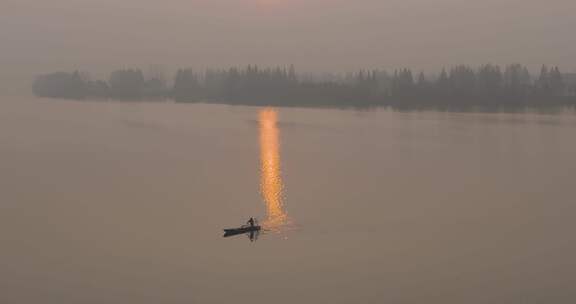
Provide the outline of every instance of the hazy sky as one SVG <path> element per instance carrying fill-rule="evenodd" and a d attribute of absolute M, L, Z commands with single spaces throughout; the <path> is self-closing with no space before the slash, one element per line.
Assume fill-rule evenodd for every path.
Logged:
<path fill-rule="evenodd" d="M 77 68 L 104 73 L 118 66 L 148 66 L 152 64 L 195 67 L 241 65 L 252 63 L 267 65 L 294 63 L 300 71 L 345 71 L 368 67 L 396 68 L 405 66 L 425 70 L 438 70 L 441 66 L 459 63 L 476 64 L 490 62 L 500 64 L 518 62 L 534 67 L 544 63 L 559 65 L 566 71 L 574 71 L 576 67 L 576 0 L 486 0 L 478 1 L 456 0 L 175 0 L 0 0 L 0 66 L 2 79 L 27 77 L 38 72 Z"/>

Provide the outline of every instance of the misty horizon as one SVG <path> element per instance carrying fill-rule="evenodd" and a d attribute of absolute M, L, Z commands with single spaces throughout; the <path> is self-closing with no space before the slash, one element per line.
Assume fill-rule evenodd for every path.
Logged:
<path fill-rule="evenodd" d="M 460 63 L 476 66 L 487 62 L 500 65 L 516 62 L 526 65 L 531 72 L 536 72 L 542 63 L 562 67 L 565 72 L 576 72 L 576 41 L 571 38 L 576 22 L 572 12 L 576 9 L 576 2 L 567 0 L 538 1 L 534 0 L 500 0 L 476 1 L 434 0 L 385 1 L 301 0 L 286 1 L 272 0 L 206 0 L 132 1 L 90 1 L 56 0 L 41 2 L 30 0 L 6 0 L 0 13 L 0 40 L 4 48 L 0 56 L 2 89 L 11 89 L 7 83 L 14 84 L 22 93 L 35 75 L 58 70 L 89 70 L 99 75 L 117 67 L 160 65 L 174 71 L 181 62 L 197 62 L 199 69 L 255 64 L 265 66 L 294 64 L 300 71 L 308 73 L 347 72 L 374 68 L 392 70 L 397 67 L 420 69 L 427 73 L 439 73 L 443 66 Z"/>
<path fill-rule="evenodd" d="M 243 68 L 213 69 L 198 72 L 190 68 L 178 69 L 174 76 L 169 76 L 159 66 L 146 73 L 139 69 L 122 69 L 113 71 L 107 80 L 95 79 L 85 72 L 56 72 L 37 76 L 32 87 L 34 94 L 40 97 L 75 99 L 155 100 L 160 101 L 171 99 L 177 102 L 203 102 L 236 105 L 330 107 L 365 107 L 390 106 L 403 108 L 442 107 L 463 108 L 480 106 L 499 107 L 555 107 L 576 105 L 576 74 L 563 74 L 558 67 L 548 67 L 543 65 L 538 75 L 531 75 L 526 66 L 513 64 L 502 67 L 495 65 L 485 64 L 475 68 L 464 65 L 456 65 L 434 77 L 426 76 L 423 72 L 417 73 L 405 68 L 396 70 L 392 73 L 382 70 L 369 70 L 343 74 L 326 74 L 315 77 L 298 73 L 294 66 L 268 68 L 251 65 Z"/>

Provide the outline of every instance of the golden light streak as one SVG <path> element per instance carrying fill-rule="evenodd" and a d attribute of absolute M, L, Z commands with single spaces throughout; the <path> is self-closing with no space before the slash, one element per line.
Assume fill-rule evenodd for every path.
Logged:
<path fill-rule="evenodd" d="M 278 231 L 288 223 L 288 217 L 283 205 L 283 184 L 281 175 L 279 141 L 279 130 L 277 126 L 277 111 L 270 108 L 260 110 L 259 115 L 260 147 L 261 177 L 260 188 L 263 199 L 266 205 L 266 218 L 263 223 L 263 227 L 269 230 Z"/>

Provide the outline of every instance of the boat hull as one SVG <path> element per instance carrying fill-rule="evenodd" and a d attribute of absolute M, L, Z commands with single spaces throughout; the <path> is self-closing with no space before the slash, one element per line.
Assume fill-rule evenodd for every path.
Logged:
<path fill-rule="evenodd" d="M 224 237 L 230 236 L 247 233 L 260 231 L 262 227 L 258 226 L 252 226 L 254 227 L 247 226 L 249 227 L 232 228 L 228 229 L 224 229 L 225 235 L 224 233 Z"/>

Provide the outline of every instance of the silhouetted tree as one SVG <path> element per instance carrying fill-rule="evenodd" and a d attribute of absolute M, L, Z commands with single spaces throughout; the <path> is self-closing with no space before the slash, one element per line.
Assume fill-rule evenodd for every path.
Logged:
<path fill-rule="evenodd" d="M 492 96 L 499 95 L 501 92 L 503 84 L 503 76 L 501 72 L 499 67 L 495 65 L 487 64 L 480 67 L 476 77 L 477 87 L 482 95 L 488 95 Z"/>
<path fill-rule="evenodd" d="M 452 93 L 460 96 L 464 96 L 468 97 L 474 95 L 474 91 L 476 86 L 476 75 L 473 69 L 467 66 L 463 65 L 458 65 L 450 70 L 449 78 L 450 88 Z"/>
<path fill-rule="evenodd" d="M 137 69 L 124 69 L 122 70 L 118 70 L 111 73 L 109 83 L 110 91 L 110 95 L 115 98 L 124 99 L 139 99 L 143 97 L 145 88 L 145 82 L 143 74 L 141 70 Z"/>
<path fill-rule="evenodd" d="M 87 89 L 87 82 L 78 71 L 72 72 L 74 73 L 59 72 L 37 76 L 33 84 L 33 91 L 37 96 L 44 97 L 76 99 L 82 99 L 86 97 L 88 92 Z"/>
<path fill-rule="evenodd" d="M 541 92 L 545 93 L 549 92 L 550 88 L 550 77 L 548 69 L 544 64 L 541 69 L 540 74 L 537 81 L 537 87 Z"/>
<path fill-rule="evenodd" d="M 510 95 L 514 95 L 525 96 L 528 92 L 530 85 L 530 75 L 526 67 L 519 64 L 513 64 L 507 66 L 504 73 L 504 86 Z"/>
<path fill-rule="evenodd" d="M 179 69 L 176 74 L 174 82 L 173 95 L 176 101 L 196 101 L 201 98 L 199 90 L 200 90 L 200 87 L 197 76 L 192 69 L 188 68 L 189 69 Z"/>
<path fill-rule="evenodd" d="M 549 83 L 550 89 L 553 95 L 558 96 L 563 96 L 565 87 L 564 83 L 562 73 L 560 72 L 558 67 L 555 67 L 550 70 L 549 75 Z"/>
<path fill-rule="evenodd" d="M 445 68 L 443 68 L 436 82 L 436 90 L 440 96 L 447 96 L 450 91 L 450 81 L 448 77 L 448 73 L 447 73 Z"/>

